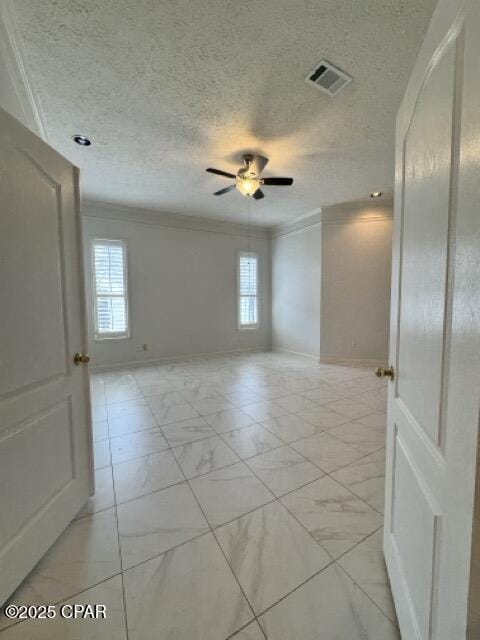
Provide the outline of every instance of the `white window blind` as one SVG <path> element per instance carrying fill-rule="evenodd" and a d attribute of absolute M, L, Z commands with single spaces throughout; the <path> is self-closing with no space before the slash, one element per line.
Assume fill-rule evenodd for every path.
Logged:
<path fill-rule="evenodd" d="M 240 252 L 238 269 L 239 277 L 239 324 L 241 328 L 252 328 L 258 326 L 258 257 L 256 253 Z"/>
<path fill-rule="evenodd" d="M 125 242 L 121 240 L 112 240 L 94 239 L 93 244 L 93 262 L 95 306 L 95 330 L 96 338 L 120 338 L 129 336 L 126 266 L 126 249 Z"/>

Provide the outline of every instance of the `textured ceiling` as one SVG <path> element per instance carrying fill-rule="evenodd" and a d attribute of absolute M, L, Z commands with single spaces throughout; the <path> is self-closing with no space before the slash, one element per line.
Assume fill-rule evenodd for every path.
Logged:
<path fill-rule="evenodd" d="M 84 197 L 178 213 L 245 222 L 247 199 L 235 191 L 216 199 L 211 192 L 228 185 L 228 180 L 205 173 L 205 167 L 212 166 L 235 172 L 242 152 L 256 150 L 271 158 L 265 174 L 294 176 L 294 187 L 265 187 L 266 199 L 251 202 L 252 223 L 270 225 L 288 221 L 324 205 L 361 198 L 373 190 L 391 191 L 393 182 L 394 117 L 436 0 L 266 0 L 262 1 L 196 0 L 14 0 L 21 50 L 40 108 L 50 144 L 81 168 Z M 354 81 L 334 99 L 305 83 L 303 79 L 323 57 L 353 76 Z M 90 136 L 95 144 L 86 150 L 75 146 L 70 137 L 77 132 Z"/>

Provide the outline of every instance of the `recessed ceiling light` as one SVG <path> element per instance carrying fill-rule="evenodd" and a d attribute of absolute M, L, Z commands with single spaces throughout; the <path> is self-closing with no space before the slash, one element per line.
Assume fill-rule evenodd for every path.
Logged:
<path fill-rule="evenodd" d="M 370 197 L 375 198 L 377 198 L 381 196 L 382 194 L 382 192 L 376 191 L 377 192 L 372 192 L 370 195 Z"/>
<path fill-rule="evenodd" d="M 83 146 L 90 146 L 92 143 L 90 139 L 83 135 L 78 134 L 73 136 L 73 139 L 78 145 Z"/>

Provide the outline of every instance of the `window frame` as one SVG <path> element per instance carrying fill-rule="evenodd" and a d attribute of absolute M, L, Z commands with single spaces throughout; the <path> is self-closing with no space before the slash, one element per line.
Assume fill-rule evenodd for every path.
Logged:
<path fill-rule="evenodd" d="M 94 340 L 97 342 L 127 340 L 131 338 L 130 313 L 130 303 L 128 273 L 128 247 L 126 239 L 118 238 L 91 237 L 90 242 L 90 256 L 92 275 L 93 318 Z M 97 282 L 95 264 L 95 243 L 113 243 L 122 245 L 123 261 L 124 295 L 125 301 L 126 325 L 126 330 L 121 332 L 114 332 L 102 333 L 98 331 L 97 298 L 101 296 L 97 292 Z M 119 295 L 111 297 L 123 297 Z M 106 294 L 102 294 L 104 298 Z"/>
<path fill-rule="evenodd" d="M 259 252 L 251 250 L 238 250 L 236 257 L 237 285 L 237 331 L 247 331 L 258 330 L 260 327 L 260 296 L 259 292 L 260 274 L 260 263 Z M 241 306 L 240 302 L 242 297 L 251 297 L 249 296 L 241 296 L 240 275 L 240 261 L 243 256 L 254 256 L 256 259 L 256 281 L 257 285 L 256 292 L 257 318 L 257 322 L 252 324 L 241 324 Z"/>

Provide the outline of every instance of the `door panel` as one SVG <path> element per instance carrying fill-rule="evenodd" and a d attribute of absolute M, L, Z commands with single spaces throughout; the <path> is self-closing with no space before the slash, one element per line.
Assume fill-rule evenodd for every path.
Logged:
<path fill-rule="evenodd" d="M 4 157 L 2 170 L 3 180 L 2 191 L 7 189 L 15 194 L 15 215 L 6 216 L 2 221 L 5 244 L 2 248 L 4 259 L 3 275 L 8 302 L 2 314 L 2 359 L 7 369 L 8 375 L 3 376 L 0 391 L 2 398 L 12 392 L 18 393 L 21 387 L 27 386 L 66 374 L 65 320 L 63 316 L 63 306 L 61 252 L 64 239 L 60 233 L 61 213 L 58 190 L 62 186 L 55 183 L 23 150 L 13 149 L 9 158 Z M 29 188 L 25 189 L 25 182 L 29 183 Z M 25 335 L 31 338 L 26 342 Z"/>
<path fill-rule="evenodd" d="M 480 55 L 480 4 L 472 0 L 439 0 L 397 116 L 394 236 L 393 246 L 390 357 L 396 376 L 389 386 L 384 551 L 403 640 L 466 640 L 468 596 L 480 403 L 480 211 L 480 96 L 478 74 Z"/>
<path fill-rule="evenodd" d="M 77 169 L 9 115 L 0 109 L 0 191 L 1 213 L 0 253 L 2 264 L 0 275 L 0 298 L 2 302 L 2 319 L 0 325 L 0 485 L 2 489 L 2 517 L 0 527 L 0 604 L 8 597 L 40 559 L 84 504 L 92 490 L 92 440 L 90 414 L 88 373 L 86 367 L 73 365 L 73 355 L 86 349 L 85 316 Z"/>
<path fill-rule="evenodd" d="M 0 450 L 0 485 L 8 488 L 2 500 L 2 524 L 0 530 L 1 539 L 11 539 L 27 523 L 29 514 L 37 512 L 46 502 L 51 501 L 75 476 L 73 465 L 73 445 L 70 402 L 63 401 L 41 414 L 29 420 L 5 440 Z M 18 460 L 25 458 L 31 460 L 35 459 L 35 471 L 26 478 L 17 470 Z M 20 502 L 22 509 L 17 509 Z"/>
<path fill-rule="evenodd" d="M 418 466 L 408 455 L 408 449 L 403 446 L 396 429 L 394 477 L 393 481 L 395 494 L 392 501 L 392 518 L 390 531 L 396 551 L 399 565 L 402 569 L 413 611 L 421 633 L 420 637 L 428 637 L 429 612 L 431 607 L 434 569 L 432 551 L 435 547 L 435 538 L 439 523 L 439 517 L 434 508 L 427 498 L 427 492 L 415 470 Z M 402 558 L 415 558 L 415 562 L 403 562 Z M 415 526 L 410 526 L 413 521 Z"/>
<path fill-rule="evenodd" d="M 403 239 L 401 255 L 401 284 L 398 359 L 398 395 L 409 409 L 414 419 L 435 443 L 439 443 L 439 427 L 447 273 L 447 255 L 450 209 L 450 178 L 452 143 L 452 126 L 456 40 L 452 40 L 426 78 L 413 113 L 409 129 L 405 137 L 404 174 Z"/>

